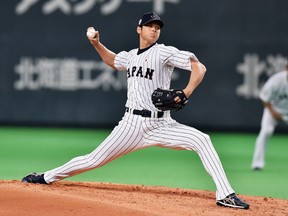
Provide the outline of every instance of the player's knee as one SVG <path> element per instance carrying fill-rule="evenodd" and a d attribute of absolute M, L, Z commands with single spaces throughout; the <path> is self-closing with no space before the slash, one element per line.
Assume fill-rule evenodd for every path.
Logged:
<path fill-rule="evenodd" d="M 197 152 L 200 151 L 201 147 L 201 145 L 211 145 L 211 143 L 212 143 L 209 135 L 202 132 L 201 132 L 195 136 L 196 135 L 191 136 L 191 139 L 189 143 L 190 143 L 190 148 L 195 151 Z"/>
<path fill-rule="evenodd" d="M 207 142 L 211 143 L 211 139 L 209 135 L 204 133 L 201 134 L 203 138 L 202 139 L 206 142 Z"/>

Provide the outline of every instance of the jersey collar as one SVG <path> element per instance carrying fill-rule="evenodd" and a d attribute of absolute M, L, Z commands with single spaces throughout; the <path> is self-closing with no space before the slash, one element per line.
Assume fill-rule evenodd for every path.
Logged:
<path fill-rule="evenodd" d="M 139 55 L 143 53 L 144 52 L 149 49 L 157 43 L 153 43 L 153 44 L 148 47 L 147 47 L 143 49 L 138 48 L 137 56 L 138 55 Z"/>

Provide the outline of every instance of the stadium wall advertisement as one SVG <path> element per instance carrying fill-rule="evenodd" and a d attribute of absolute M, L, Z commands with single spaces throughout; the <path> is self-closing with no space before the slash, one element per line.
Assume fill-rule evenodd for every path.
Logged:
<path fill-rule="evenodd" d="M 175 0 L 54 0 L 19 0 L 17 1 L 1 1 L 0 14 L 1 21 L 0 30 L 0 125 L 89 126 L 110 127 L 116 125 L 124 113 L 126 97 L 126 73 L 115 71 L 104 64 L 86 37 L 86 28 L 91 26 L 100 31 L 100 39 L 107 47 L 117 53 L 123 50 L 127 51 L 138 46 L 136 27 L 143 13 L 153 11 L 159 14 L 165 23 L 158 43 L 162 43 L 193 52 L 208 69 L 203 81 L 191 97 L 187 106 L 183 110 L 171 114 L 177 121 L 197 127 L 214 130 L 250 130 L 257 131 L 260 127 L 263 106 L 258 97 L 259 90 L 270 75 L 283 69 L 287 56 L 288 40 L 287 15 L 288 1 L 282 0 L 277 1 L 267 0 L 240 1 L 208 0 L 201 1 Z M 185 88 L 189 72 L 176 69 L 173 75 L 172 88 Z M 287 130 L 287 126 L 281 123 L 277 130 Z"/>

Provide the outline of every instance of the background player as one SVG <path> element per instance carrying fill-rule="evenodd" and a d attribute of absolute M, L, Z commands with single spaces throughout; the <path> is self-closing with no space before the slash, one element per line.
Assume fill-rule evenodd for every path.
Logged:
<path fill-rule="evenodd" d="M 158 88 L 169 89 L 170 85 L 172 72 L 175 67 L 191 71 L 189 80 L 187 86 L 182 90 L 188 98 L 201 82 L 206 71 L 205 67 L 197 58 L 193 53 L 186 51 L 181 51 L 174 47 L 156 43 L 160 35 L 160 31 L 164 24 L 158 15 L 152 12 L 143 15 L 139 22 L 136 30 L 139 36 L 139 47 L 128 52 L 124 51 L 116 54 L 105 47 L 100 41 L 100 36 L 98 31 L 93 31 L 93 28 L 88 28 L 87 33 L 88 38 L 105 63 L 115 69 L 127 72 L 127 95 L 126 108 L 124 116 L 108 137 L 91 153 L 83 156 L 76 157 L 65 164 L 61 166 L 44 173 L 33 173 L 28 175 L 22 179 L 23 182 L 49 184 L 86 171 L 100 167 L 121 156 L 139 149 L 151 146 L 160 146 L 166 148 L 192 150 L 198 154 L 206 170 L 215 183 L 217 189 L 216 194 L 216 203 L 219 205 L 237 208 L 248 209 L 249 205 L 235 195 L 234 191 L 228 181 L 219 158 L 214 148 L 209 136 L 194 128 L 179 123 L 172 119 L 170 115 L 170 111 L 160 111 L 153 104 L 151 98 L 152 92 Z M 181 102 L 180 98 L 176 97 L 174 101 Z"/>
<path fill-rule="evenodd" d="M 256 170 L 260 170 L 264 168 L 265 164 L 265 156 L 267 144 L 268 140 L 274 132 L 275 128 L 279 121 L 285 121 L 288 125 L 288 64 L 287 62 L 285 70 L 277 73 L 271 76 L 264 85 L 261 91 L 259 96 L 262 101 L 264 105 L 264 109 L 262 118 L 261 123 L 261 128 L 258 136 L 256 140 L 254 154 L 252 164 L 252 169 Z"/>

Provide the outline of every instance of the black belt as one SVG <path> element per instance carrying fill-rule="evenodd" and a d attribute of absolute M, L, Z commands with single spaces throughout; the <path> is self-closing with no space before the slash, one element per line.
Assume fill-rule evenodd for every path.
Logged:
<path fill-rule="evenodd" d="M 133 109 L 126 107 L 125 110 L 125 112 L 129 112 L 133 114 L 143 116 L 141 117 L 146 117 L 150 118 L 152 116 L 152 112 L 148 110 L 142 109 L 144 110 L 139 110 Z M 164 113 L 164 112 L 159 111 L 157 112 L 155 117 L 159 118 L 163 117 Z"/>

